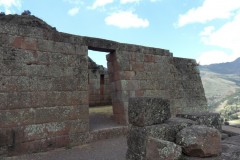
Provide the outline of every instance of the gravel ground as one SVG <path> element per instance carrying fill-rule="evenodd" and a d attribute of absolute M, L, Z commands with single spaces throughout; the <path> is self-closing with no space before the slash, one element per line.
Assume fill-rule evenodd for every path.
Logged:
<path fill-rule="evenodd" d="M 122 136 L 120 137 L 111 139 L 103 140 L 88 144 L 71 148 L 72 149 L 67 149 L 63 148 L 50 151 L 42 153 L 38 153 L 19 156 L 13 157 L 3 158 L 3 160 L 125 160 L 125 155 L 127 150 L 127 146 L 126 137 Z"/>

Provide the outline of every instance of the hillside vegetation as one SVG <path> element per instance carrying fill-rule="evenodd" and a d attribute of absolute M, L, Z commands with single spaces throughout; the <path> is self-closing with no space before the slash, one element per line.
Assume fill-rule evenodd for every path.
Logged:
<path fill-rule="evenodd" d="M 216 64 L 201 66 L 199 67 L 203 85 L 208 102 L 209 109 L 213 111 L 221 113 L 222 117 L 227 121 L 232 122 L 229 124 L 236 124 L 234 123 L 240 124 L 240 89 L 240 58 L 239 58 L 232 62 Z"/>

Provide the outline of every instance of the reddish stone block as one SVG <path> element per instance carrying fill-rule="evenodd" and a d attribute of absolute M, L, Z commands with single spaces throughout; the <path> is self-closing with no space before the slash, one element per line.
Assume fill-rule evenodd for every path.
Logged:
<path fill-rule="evenodd" d="M 32 153 L 36 152 L 52 150 L 52 149 L 57 148 L 63 147 L 68 145 L 70 142 L 68 135 L 63 135 L 65 136 L 62 136 L 50 138 L 38 140 L 28 142 L 20 143 L 16 144 L 9 149 L 9 154 L 7 155 L 11 156 L 18 155 L 24 153 Z"/>
<path fill-rule="evenodd" d="M 29 50 L 37 50 L 37 44 L 36 39 L 30 38 L 24 38 L 24 42 L 23 40 L 21 48 Z"/>
<path fill-rule="evenodd" d="M 144 91 L 142 90 L 136 90 L 135 93 L 136 98 L 137 97 L 144 96 Z"/>
<path fill-rule="evenodd" d="M 144 62 L 154 62 L 155 61 L 154 56 L 155 55 L 149 54 L 145 54 L 144 57 Z"/>
<path fill-rule="evenodd" d="M 117 71 L 116 70 L 113 74 L 113 81 L 117 81 L 121 79 L 120 73 Z"/>
<path fill-rule="evenodd" d="M 126 116 L 123 114 L 114 114 L 114 118 L 117 123 L 125 125 L 127 124 Z"/>
<path fill-rule="evenodd" d="M 123 71 L 125 72 L 120 72 L 121 79 L 128 80 L 132 79 L 135 75 L 135 72 L 133 71 Z"/>
<path fill-rule="evenodd" d="M 116 61 L 111 62 L 113 63 L 113 68 L 114 72 L 116 72 L 120 71 L 120 66 L 118 62 Z"/>
<path fill-rule="evenodd" d="M 23 37 L 15 37 L 14 41 L 13 39 L 12 47 L 17 48 L 21 48 L 22 47 L 23 39 L 24 41 Z"/>
<path fill-rule="evenodd" d="M 107 53 L 106 58 L 107 62 L 113 62 L 116 57 L 115 54 L 110 54 L 112 53 L 108 54 Z"/>
<path fill-rule="evenodd" d="M 132 70 L 135 71 L 144 71 L 144 64 L 142 63 L 133 63 L 132 66 Z"/>
<path fill-rule="evenodd" d="M 124 104 L 125 103 L 121 102 L 117 101 L 119 102 L 113 102 L 113 113 L 116 114 L 124 114 Z"/>

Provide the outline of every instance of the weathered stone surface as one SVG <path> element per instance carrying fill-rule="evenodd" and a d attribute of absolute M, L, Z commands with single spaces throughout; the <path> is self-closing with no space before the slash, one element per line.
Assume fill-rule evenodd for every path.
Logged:
<path fill-rule="evenodd" d="M 161 140 L 150 137 L 147 141 L 146 152 L 146 159 L 149 160 L 178 160 L 181 156 L 182 152 L 182 148 L 174 143 L 172 142 Z"/>
<path fill-rule="evenodd" d="M 221 157 L 223 158 L 221 159 L 235 160 L 239 160 L 240 158 L 240 146 L 239 144 L 237 145 L 232 144 L 223 142 L 222 147 L 223 151 Z"/>
<path fill-rule="evenodd" d="M 221 139 L 223 140 L 229 137 L 229 135 L 225 133 L 221 133 Z"/>
<path fill-rule="evenodd" d="M 223 156 L 211 157 L 206 157 L 202 158 L 198 157 L 189 157 L 185 155 L 182 155 L 181 159 L 184 160 L 228 160 L 223 158 L 221 157 Z"/>
<path fill-rule="evenodd" d="M 220 154 L 221 152 L 221 136 L 218 130 L 213 128 L 208 127 L 201 125 L 192 125 L 194 126 L 187 127 L 182 130 L 177 134 L 176 139 L 176 143 L 182 146 L 183 150 L 184 153 L 189 156 L 198 157 L 205 157 L 216 156 Z"/>
<path fill-rule="evenodd" d="M 168 119 L 165 123 L 169 125 L 177 131 L 177 132 L 181 130 L 186 127 L 194 125 L 197 125 L 197 122 L 194 121 L 189 119 L 175 117 L 171 117 L 173 118 Z"/>
<path fill-rule="evenodd" d="M 161 98 L 143 97 L 137 97 L 133 98 L 130 98 L 129 101 L 128 115 L 129 117 L 129 123 L 136 126 L 147 126 L 155 124 L 160 124 L 170 118 L 171 114 L 170 115 L 169 101 Z"/>
<path fill-rule="evenodd" d="M 170 119 L 165 122 L 167 123 L 162 124 L 149 126 L 143 127 L 135 127 L 133 126 L 129 127 L 128 138 L 129 143 L 128 143 L 130 147 L 139 148 L 139 145 L 143 146 L 145 145 L 145 141 L 137 140 L 139 139 L 143 139 L 150 136 L 151 137 L 160 139 L 168 141 L 175 142 L 177 133 L 184 128 L 196 124 L 196 122 L 187 119 L 179 118 L 170 118 Z"/>
<path fill-rule="evenodd" d="M 131 127 L 128 132 L 127 139 L 128 150 L 129 150 L 133 153 L 140 156 L 145 157 L 146 151 L 146 146 L 147 132 L 145 128 L 139 127 Z"/>
<path fill-rule="evenodd" d="M 229 137 L 227 138 L 222 141 L 222 146 L 223 150 L 222 154 L 222 158 L 234 160 L 239 160 L 240 158 L 240 136 L 238 135 L 239 136 L 235 136 Z"/>
<path fill-rule="evenodd" d="M 206 126 L 215 128 L 221 131 L 222 129 L 220 115 L 219 113 L 202 112 L 198 113 L 194 113 L 184 114 L 177 114 L 176 116 L 178 117 L 190 119 L 194 121 L 197 121 L 199 125 L 206 125 Z"/>
<path fill-rule="evenodd" d="M 126 155 L 126 160 L 145 160 L 145 157 L 141 155 L 135 153 L 128 149 Z"/>
<path fill-rule="evenodd" d="M 171 118 L 163 124 L 149 126 L 143 127 L 139 127 L 133 126 L 129 127 L 127 138 L 128 149 L 135 153 L 135 154 L 139 155 L 143 157 L 146 155 L 146 148 L 147 138 L 150 137 L 167 141 L 174 142 L 176 141 L 176 136 L 179 131 L 188 126 L 190 126 L 196 123 L 196 122 L 187 119 L 177 118 Z"/>

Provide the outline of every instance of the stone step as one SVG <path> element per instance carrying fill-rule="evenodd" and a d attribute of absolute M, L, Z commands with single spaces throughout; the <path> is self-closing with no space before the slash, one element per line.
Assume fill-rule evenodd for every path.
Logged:
<path fill-rule="evenodd" d="M 233 127 L 231 126 L 223 125 L 222 128 L 222 132 L 228 134 L 230 136 L 235 136 L 240 135 L 240 128 Z"/>

